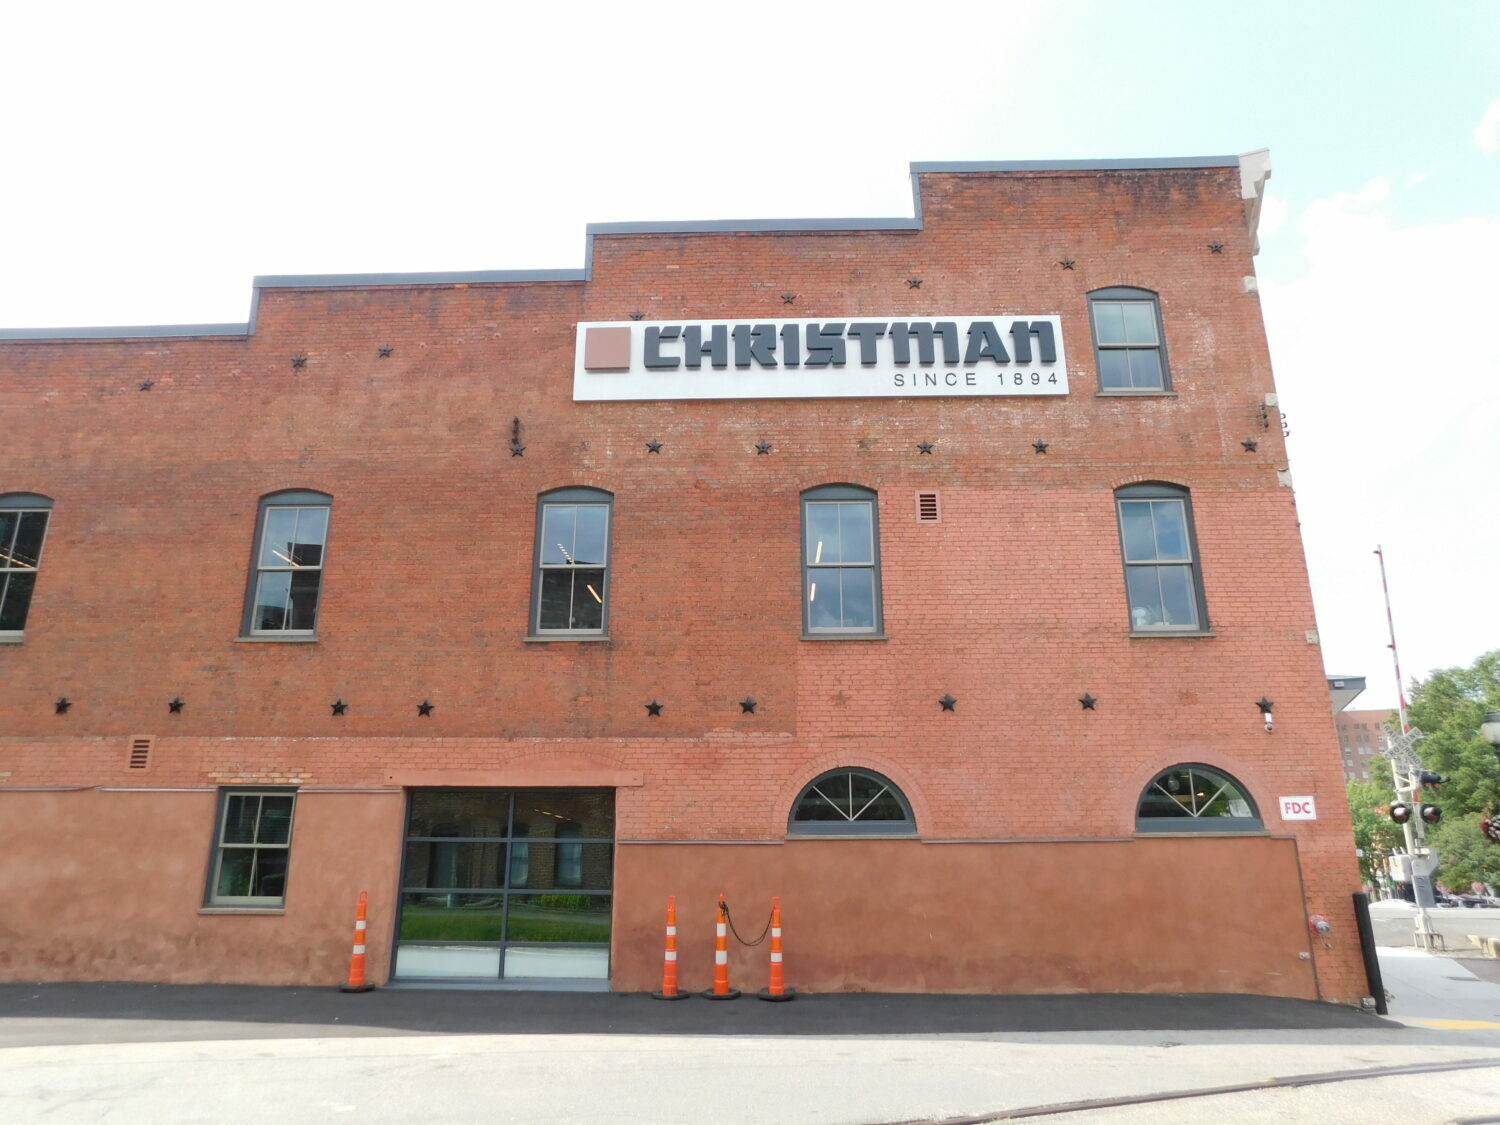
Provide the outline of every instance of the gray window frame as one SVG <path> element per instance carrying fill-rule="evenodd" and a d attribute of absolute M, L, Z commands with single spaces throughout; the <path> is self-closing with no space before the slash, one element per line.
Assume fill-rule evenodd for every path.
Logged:
<path fill-rule="evenodd" d="M 819 774 L 805 785 L 794 800 L 788 815 L 787 830 L 789 836 L 914 836 L 918 835 L 915 817 L 909 801 L 899 787 L 891 780 L 878 772 L 860 766 L 841 766 Z M 822 783 L 844 774 L 859 774 L 879 782 L 896 798 L 907 818 L 902 821 L 879 820 L 801 821 L 796 820 L 797 813 L 804 800 Z"/>
<path fill-rule="evenodd" d="M 610 595 L 613 566 L 614 494 L 602 489 L 584 486 L 570 486 L 547 491 L 538 495 L 536 505 L 532 584 L 527 637 L 542 640 L 593 640 L 608 639 L 610 623 Z M 542 629 L 540 623 L 542 585 L 544 570 L 563 568 L 543 564 L 542 555 L 546 508 L 552 506 L 603 506 L 606 512 L 603 566 L 590 566 L 586 569 L 603 569 L 599 595 L 601 606 L 600 628 L 594 629 Z"/>
<path fill-rule="evenodd" d="M 1196 762 L 1174 763 L 1154 775 L 1141 792 L 1136 801 L 1135 828 L 1136 834 L 1241 834 L 1264 833 L 1266 829 L 1256 801 L 1250 791 L 1237 778 L 1220 768 Z M 1234 786 L 1251 810 L 1251 817 L 1141 816 L 1141 808 L 1153 786 L 1158 785 L 1166 776 L 1185 770 L 1209 773 Z"/>
<path fill-rule="evenodd" d="M 54 503 L 52 499 L 40 494 L 15 492 L 0 494 L 0 510 L 22 514 L 41 511 L 46 513 L 47 517 L 34 566 L 15 565 L 9 556 L 0 556 L 0 605 L 4 602 L 12 574 L 23 573 L 39 576 L 33 581 L 39 580 L 40 566 L 45 550 L 47 537 L 51 530 Z M 16 643 L 24 639 L 26 622 L 30 616 L 31 601 L 28 599 L 26 616 L 22 619 L 22 629 L 0 631 L 0 643 Z"/>
<path fill-rule="evenodd" d="M 1128 286 L 1114 286 L 1088 292 L 1088 320 L 1096 363 L 1096 377 L 1099 394 L 1123 396 L 1169 394 L 1173 392 L 1171 369 L 1169 364 L 1159 294 L 1143 288 Z M 1100 343 L 1095 316 L 1096 304 L 1138 303 L 1151 305 L 1157 336 L 1156 350 L 1161 374 L 1161 387 L 1105 387 L 1102 380 L 1101 353 L 1107 350 L 1130 350 L 1131 345 L 1105 345 Z"/>
<path fill-rule="evenodd" d="M 208 909 L 216 909 L 279 910 L 284 908 L 290 879 L 290 855 L 294 841 L 299 791 L 295 788 L 268 786 L 220 787 L 216 808 L 212 848 L 205 887 L 204 906 Z M 247 848 L 262 850 L 282 850 L 287 858 L 285 881 L 281 896 L 219 896 L 217 890 L 225 848 Z M 225 843 L 224 836 L 231 797 L 289 797 L 293 800 L 285 845 L 250 843 Z"/>
<path fill-rule="evenodd" d="M 328 544 L 332 529 L 332 495 L 314 490 L 283 490 L 261 496 L 258 505 L 240 631 L 241 638 L 262 641 L 304 641 L 317 639 L 326 582 Z M 264 538 L 267 532 L 270 510 L 287 508 L 323 508 L 328 513 L 321 560 L 316 568 L 321 574 L 313 628 L 305 630 L 281 629 L 271 630 L 255 628 L 256 599 L 261 573 L 268 571 L 278 572 L 298 568 L 261 568 L 260 560 Z"/>
<path fill-rule="evenodd" d="M 1132 636 L 1151 637 L 1182 635 L 1202 635 L 1212 632 L 1207 611 L 1201 557 L 1198 547 L 1189 488 L 1167 482 L 1139 482 L 1114 489 L 1113 498 L 1117 535 L 1119 539 L 1127 623 Z M 1164 566 L 1186 567 L 1190 574 L 1198 623 L 1188 626 L 1138 627 L 1133 620 L 1129 592 L 1129 574 L 1132 568 L 1146 566 L 1156 568 Z M 1145 500 L 1176 500 L 1182 504 L 1189 558 L 1187 562 L 1132 561 L 1128 558 L 1125 540 L 1122 502 Z"/>
<path fill-rule="evenodd" d="M 884 639 L 884 627 L 878 494 L 875 490 L 852 484 L 841 483 L 817 486 L 801 492 L 798 553 L 801 566 L 802 639 Z M 871 564 L 811 564 L 808 559 L 808 512 L 811 504 L 863 502 L 869 505 L 871 520 Z M 813 628 L 810 595 L 813 570 L 869 569 L 872 573 L 873 625 L 867 628 Z"/>

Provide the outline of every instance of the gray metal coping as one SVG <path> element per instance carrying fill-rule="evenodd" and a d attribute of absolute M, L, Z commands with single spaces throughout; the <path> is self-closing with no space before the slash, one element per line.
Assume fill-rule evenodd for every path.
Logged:
<path fill-rule="evenodd" d="M 586 282 L 592 279 L 595 237 L 611 235 L 871 231 L 914 231 L 924 229 L 919 176 L 926 174 L 1015 172 L 1158 170 L 1239 167 L 1243 161 L 1238 155 L 1139 159 L 984 161 L 927 161 L 910 163 L 914 216 L 910 218 L 843 218 L 659 221 L 591 223 L 586 226 L 585 265 L 580 269 L 449 271 L 394 273 L 263 275 L 254 277 L 250 318 L 243 324 L 218 324 L 0 329 L 0 340 L 105 340 L 250 336 L 255 332 L 260 290 L 278 288 L 352 288 L 471 285 L 552 282 Z"/>

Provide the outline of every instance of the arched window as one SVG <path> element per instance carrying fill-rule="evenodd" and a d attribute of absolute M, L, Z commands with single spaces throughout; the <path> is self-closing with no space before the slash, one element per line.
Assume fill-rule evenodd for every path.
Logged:
<path fill-rule="evenodd" d="M 23 635 L 35 584 L 52 503 L 48 497 L 27 493 L 0 494 L 0 640 L 19 641 Z"/>
<path fill-rule="evenodd" d="M 1199 764 L 1188 763 L 1175 765 L 1157 775 L 1146 787 L 1139 800 L 1136 817 L 1136 831 L 1142 833 L 1221 832 L 1261 832 L 1264 826 L 1254 802 L 1245 788 L 1235 779 L 1219 770 Z"/>
<path fill-rule="evenodd" d="M 1188 489 L 1165 483 L 1143 483 L 1125 486 L 1115 491 L 1131 633 L 1137 634 L 1202 633 L 1209 630 Z"/>
<path fill-rule="evenodd" d="M 607 635 L 608 617 L 610 543 L 613 495 L 603 490 L 582 487 L 560 489 L 542 494 L 538 499 L 536 553 L 531 618 L 531 636 L 561 639 L 600 637 Z"/>
<path fill-rule="evenodd" d="M 265 496 L 260 501 L 249 592 L 244 619 L 244 637 L 264 639 L 312 639 L 315 635 L 332 497 L 322 492 L 287 490 Z"/>
<path fill-rule="evenodd" d="M 825 485 L 802 493 L 803 539 L 804 635 L 821 637 L 878 636 L 882 630 L 878 528 L 876 492 L 852 485 Z"/>
<path fill-rule="evenodd" d="M 915 835 L 916 827 L 909 803 L 897 787 L 888 779 L 871 771 L 849 767 L 842 767 L 821 775 L 806 786 L 795 801 L 789 821 L 789 833 L 809 835 Z"/>
<path fill-rule="evenodd" d="M 1160 393 L 1171 388 L 1157 294 L 1148 290 L 1131 287 L 1113 287 L 1094 291 L 1088 294 L 1101 393 L 1126 394 L 1134 392 Z"/>

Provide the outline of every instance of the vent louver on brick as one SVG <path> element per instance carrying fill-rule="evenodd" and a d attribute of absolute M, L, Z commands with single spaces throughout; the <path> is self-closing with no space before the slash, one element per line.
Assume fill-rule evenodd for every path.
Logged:
<path fill-rule="evenodd" d="M 917 515 L 918 520 L 922 522 L 940 522 L 940 513 L 939 494 L 935 492 L 918 492 L 916 495 Z"/>
<path fill-rule="evenodd" d="M 149 761 L 154 739 L 150 736 L 138 736 L 131 739 L 128 768 L 133 770 L 148 768 Z"/>

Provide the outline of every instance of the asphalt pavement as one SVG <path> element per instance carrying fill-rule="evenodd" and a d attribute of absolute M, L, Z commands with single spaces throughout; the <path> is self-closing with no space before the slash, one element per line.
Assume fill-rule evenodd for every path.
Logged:
<path fill-rule="evenodd" d="M 117 984 L 0 985 L 0 1047 L 49 1044 L 428 1034 L 547 1035 L 719 1035 L 796 1036 L 984 1034 L 1032 1032 L 1376 1029 L 1386 1022 L 1356 1009 L 1312 1001 L 1259 996 L 1102 994 L 1005 996 L 866 994 L 807 995 L 786 1003 L 764 1003 L 751 994 L 723 1003 L 695 997 L 676 1002 L 657 1001 L 646 994 L 473 990 L 384 989 L 349 995 L 332 988 L 269 988 L 236 986 Z"/>
<path fill-rule="evenodd" d="M 1035 1117 L 1067 1123 L 1254 1123 L 1402 1125 L 1500 1121 L 1500 985 L 1474 976 L 1467 961 L 1403 949 L 1382 949 L 1391 1018 L 1315 1002 L 1241 996 L 802 996 L 792 1003 L 657 1001 L 643 995 L 395 989 L 352 995 L 330 990 L 95 984 L 0 985 L 0 1122 L 103 1123 L 321 1124 L 342 1118 L 365 1125 L 416 1121 L 583 1125 L 890 1125 L 915 1122 L 957 1125 Z"/>

